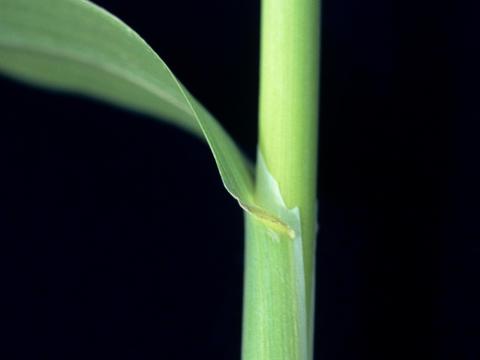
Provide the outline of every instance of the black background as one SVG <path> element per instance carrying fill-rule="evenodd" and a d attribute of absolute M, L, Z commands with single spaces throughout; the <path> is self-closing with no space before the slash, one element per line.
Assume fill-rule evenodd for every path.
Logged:
<path fill-rule="evenodd" d="M 243 241 L 241 210 L 224 190 L 207 147 L 203 143 L 161 123 L 86 99 L 32 89 L 1 77 L 0 166 L 1 311 L 0 322 L 6 333 L 0 340 L 3 359 L 240 359 Z M 479 6 L 465 1 L 454 1 L 324 0 L 319 201 L 321 227 L 317 259 L 316 359 L 480 359 L 480 276 L 479 108 Z M 259 1 L 98 1 L 126 22 L 150 43 L 189 89 L 212 111 L 251 157 L 255 154 L 257 105 Z"/>

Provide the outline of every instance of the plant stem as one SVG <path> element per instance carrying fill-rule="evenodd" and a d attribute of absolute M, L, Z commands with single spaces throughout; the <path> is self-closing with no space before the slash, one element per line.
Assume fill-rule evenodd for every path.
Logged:
<path fill-rule="evenodd" d="M 318 105 L 319 51 L 320 40 L 319 33 L 319 0 L 263 0 L 262 12 L 261 65 L 259 139 L 260 150 L 270 171 L 279 184 L 281 193 L 288 207 L 299 207 L 301 215 L 305 270 L 306 277 L 312 277 L 314 265 L 316 222 L 317 144 L 318 124 Z M 307 279 L 307 299 L 311 299 L 311 279 Z"/>
<path fill-rule="evenodd" d="M 301 290 L 295 280 L 298 273 L 294 270 L 295 246 L 287 237 L 274 240 L 262 226 L 247 216 L 246 262 L 243 349 L 243 360 L 309 359 L 313 357 L 314 286 L 316 227 L 316 195 L 319 79 L 320 15 L 320 0 L 262 0 L 259 133 L 259 151 L 270 174 L 278 183 L 281 195 L 287 207 L 299 209 L 301 225 L 301 245 L 304 282 L 303 297 L 293 293 Z M 269 206 L 265 193 L 267 177 L 262 175 L 262 169 L 257 168 L 257 200 L 264 206 Z M 302 317 L 298 301 L 305 301 L 305 325 L 301 319 L 288 319 L 292 316 Z M 306 351 L 301 350 L 302 342 L 306 343 Z M 286 346 L 291 340 L 297 343 Z M 305 333 L 306 339 L 300 339 Z"/>

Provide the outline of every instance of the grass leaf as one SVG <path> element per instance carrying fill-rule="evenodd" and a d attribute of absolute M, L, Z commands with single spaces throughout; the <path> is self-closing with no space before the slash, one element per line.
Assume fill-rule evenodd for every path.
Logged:
<path fill-rule="evenodd" d="M 292 234 L 292 229 L 279 219 L 257 206 L 254 202 L 251 165 L 221 126 L 212 116 L 180 83 L 161 59 L 141 37 L 120 20 L 95 4 L 85 0 L 0 0 L 0 72 L 25 82 L 54 89 L 86 95 L 146 114 L 178 126 L 206 140 L 210 147 L 226 188 L 245 210 L 278 232 Z"/>

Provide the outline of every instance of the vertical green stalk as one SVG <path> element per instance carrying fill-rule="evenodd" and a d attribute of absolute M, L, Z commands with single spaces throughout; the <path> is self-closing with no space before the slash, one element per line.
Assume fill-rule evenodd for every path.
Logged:
<path fill-rule="evenodd" d="M 299 207 L 301 216 L 303 245 L 307 291 L 307 301 L 312 302 L 312 277 L 314 266 L 316 223 L 316 204 L 318 115 L 319 49 L 320 44 L 319 29 L 319 0 L 263 0 L 262 7 L 261 65 L 259 139 L 260 150 L 271 173 L 279 184 L 281 193 L 288 207 Z"/>
<path fill-rule="evenodd" d="M 318 110 L 319 88 L 320 0 L 262 0 L 261 35 L 259 148 L 260 160 L 257 169 L 257 201 L 266 208 L 279 214 L 295 207 L 299 216 L 299 227 L 296 239 L 273 233 L 248 215 L 246 221 L 246 257 L 243 343 L 243 360 L 292 360 L 313 358 L 314 285 L 316 228 L 316 205 Z M 272 181 L 278 186 L 281 197 L 272 188 Z"/>

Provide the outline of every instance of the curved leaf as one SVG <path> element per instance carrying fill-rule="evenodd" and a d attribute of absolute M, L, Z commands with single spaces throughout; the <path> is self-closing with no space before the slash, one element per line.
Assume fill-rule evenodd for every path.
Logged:
<path fill-rule="evenodd" d="M 117 18 L 98 6 L 86 0 L 0 0 L 0 72 L 30 83 L 55 89 L 83 94 L 150 115 L 169 122 L 205 139 L 210 146 L 225 187 L 244 209 L 277 231 L 288 233 L 292 238 L 292 231 L 284 222 L 260 208 L 254 202 L 251 166 L 227 133 L 202 105 L 184 88 L 161 59 L 138 34 Z"/>

